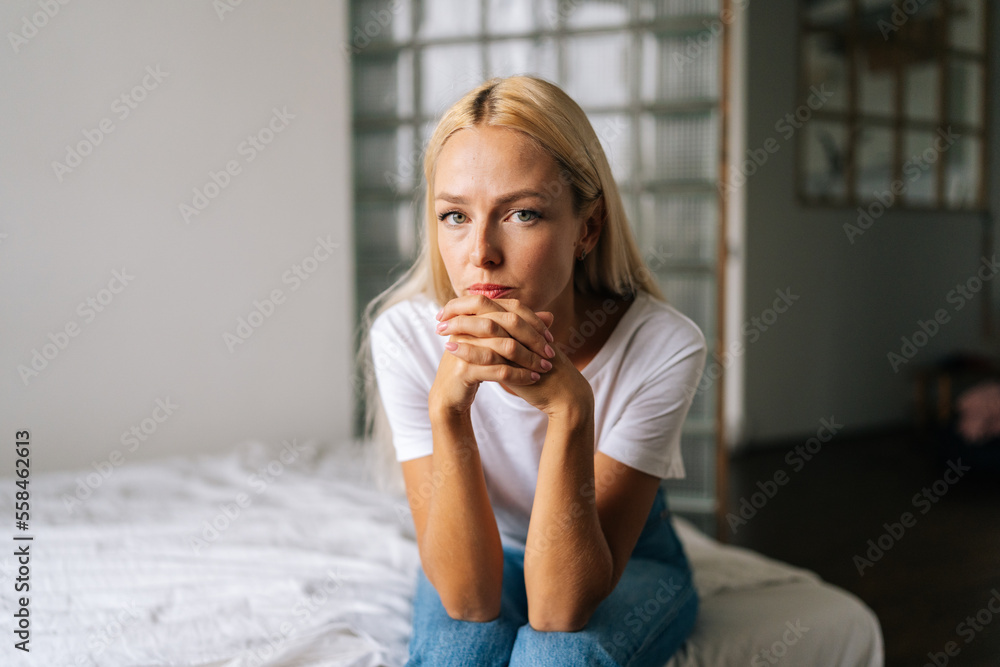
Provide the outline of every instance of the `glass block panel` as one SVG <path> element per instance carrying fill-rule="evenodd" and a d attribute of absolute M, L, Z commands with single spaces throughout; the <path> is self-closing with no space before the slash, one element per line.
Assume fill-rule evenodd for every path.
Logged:
<path fill-rule="evenodd" d="M 529 0 L 487 0 L 487 18 L 486 25 L 488 33 L 497 34 L 525 33 L 539 28 L 538 4 Z M 550 6 L 549 11 L 553 11 Z"/>
<path fill-rule="evenodd" d="M 434 120 L 424 123 L 420 127 L 420 134 L 421 132 L 420 141 L 422 147 L 426 148 L 431 136 L 437 125 L 438 120 L 436 117 Z"/>
<path fill-rule="evenodd" d="M 722 11 L 721 0 L 640 0 L 640 17 L 645 20 L 650 20 L 660 18 L 718 14 Z M 746 5 L 746 0 L 734 0 L 732 9 L 736 10 Z"/>
<path fill-rule="evenodd" d="M 658 194 L 648 193 L 643 196 L 644 227 L 642 252 L 650 269 L 656 271 L 676 263 L 714 265 L 717 253 L 718 203 L 715 194 Z"/>
<path fill-rule="evenodd" d="M 492 42 L 488 46 L 488 67 L 487 78 L 496 77 L 503 77 L 520 74 L 532 74 L 553 81 L 557 78 L 558 69 L 557 60 L 557 47 L 555 41 L 550 39 L 533 40 L 523 39 L 508 39 Z"/>
<path fill-rule="evenodd" d="M 419 31 L 421 37 L 426 39 L 443 37 L 476 36 L 480 35 L 481 19 L 480 9 L 481 5 L 480 1 L 471 2 L 467 0 L 423 0 L 417 4 L 422 8 Z"/>
<path fill-rule="evenodd" d="M 414 155 L 413 140 L 413 130 L 411 126 L 402 126 L 393 130 L 360 132 L 355 134 L 354 150 L 355 154 L 355 174 L 357 186 L 363 188 L 383 188 L 398 191 L 404 191 L 411 187 L 415 177 L 419 178 L 420 163 L 419 156 Z"/>
<path fill-rule="evenodd" d="M 714 322 L 716 285 L 714 276 L 710 274 L 666 273 L 661 272 L 657 274 L 659 283 L 668 303 L 690 318 L 700 327 L 707 338 L 711 340 L 714 330 Z"/>
<path fill-rule="evenodd" d="M 824 110 L 835 111 L 846 110 L 849 86 L 845 60 L 842 58 L 843 37 L 832 33 L 822 32 L 805 33 L 803 40 L 803 62 L 805 93 L 807 99 L 813 86 L 830 95 L 823 105 Z"/>
<path fill-rule="evenodd" d="M 487 77 L 529 73 L 557 82 L 586 109 L 621 190 L 629 221 L 670 303 L 696 321 L 711 341 L 716 327 L 716 278 L 710 270 L 683 271 L 666 261 L 713 265 L 719 212 L 714 190 L 703 194 L 639 194 L 640 178 L 698 182 L 713 188 L 718 176 L 719 139 L 717 111 L 629 115 L 635 92 L 648 103 L 718 98 L 721 41 L 708 26 L 720 24 L 721 0 L 486 0 L 482 2 L 369 0 L 351 3 L 351 34 L 365 45 L 381 40 L 383 45 L 353 59 L 355 115 L 381 118 L 380 123 L 409 123 L 400 129 L 357 130 L 354 141 L 357 194 L 355 201 L 358 304 L 365 304 L 405 270 L 420 244 L 422 208 L 407 195 L 421 195 L 422 152 L 443 110 Z M 674 483 L 696 513 L 709 506 L 715 491 L 715 437 L 699 430 L 713 427 L 716 408 L 714 384 L 694 398 L 682 447 L 688 478 Z M 635 53 L 630 18 L 638 14 L 649 19 L 665 18 L 658 28 L 675 34 L 655 36 L 640 32 L 641 48 Z M 422 39 L 399 55 L 387 53 L 386 43 Z M 537 37 L 537 33 L 558 27 L 569 30 L 555 37 Z M 747 0 L 731 0 L 734 11 L 744 11 Z M 602 30 L 609 26 L 622 28 L 618 35 Z M 501 39 L 482 40 L 481 31 Z M 673 58 L 683 48 L 686 59 Z M 667 248 L 654 257 L 652 248 Z"/>
<path fill-rule="evenodd" d="M 594 106 L 623 106 L 628 102 L 629 80 L 628 37 L 625 32 L 616 34 L 569 37 L 565 40 L 567 78 L 563 89 L 583 107 Z"/>
<path fill-rule="evenodd" d="M 938 92 L 940 88 L 940 82 L 939 69 L 936 63 L 913 64 L 906 68 L 904 76 L 905 95 L 904 106 L 905 117 L 910 120 L 936 120 L 938 116 Z"/>
<path fill-rule="evenodd" d="M 362 307 L 366 305 L 380 293 L 387 288 L 404 273 L 409 264 L 407 258 L 395 258 L 390 261 L 371 259 L 357 265 L 357 305 L 359 314 Z"/>
<path fill-rule="evenodd" d="M 452 104 L 483 81 L 483 70 L 481 48 L 478 44 L 461 44 L 457 45 L 428 46 L 421 53 L 421 108 L 423 113 L 433 116 L 441 115 Z"/>
<path fill-rule="evenodd" d="M 703 375 L 695 392 L 688 415 L 687 421 L 703 423 L 715 420 L 716 386 L 725 370 L 725 364 L 732 362 L 726 359 L 717 359 L 711 350 L 711 341 L 709 341 L 710 352 L 706 360 L 705 372 L 711 375 Z"/>
<path fill-rule="evenodd" d="M 982 104 L 982 67 L 978 62 L 955 59 L 951 59 L 949 68 L 948 87 L 948 120 L 965 123 L 978 127 L 982 126 L 981 108 Z"/>
<path fill-rule="evenodd" d="M 980 169 L 982 146 L 982 139 L 978 136 L 959 137 L 955 142 L 946 152 L 945 193 L 946 204 L 951 207 L 974 208 L 978 206 L 980 183 L 982 176 Z"/>
<path fill-rule="evenodd" d="M 984 50 L 984 35 L 985 21 L 984 0 L 949 0 L 952 11 L 949 20 L 950 43 L 954 48 L 974 51 L 981 54 Z"/>
<path fill-rule="evenodd" d="M 588 117 L 611 167 L 614 178 L 619 183 L 627 181 L 631 174 L 632 157 L 631 124 L 628 114 L 602 113 L 590 113 Z"/>
<path fill-rule="evenodd" d="M 930 206 L 936 203 L 937 162 L 941 159 L 933 144 L 937 134 L 921 131 L 907 131 L 904 136 L 904 158 L 901 174 L 906 187 L 903 199 L 907 205 L 922 206 Z"/>
<path fill-rule="evenodd" d="M 664 481 L 668 496 L 668 503 L 671 496 L 682 496 L 715 497 L 715 436 L 684 433 L 681 438 L 681 453 L 686 475 L 684 479 L 668 479 Z"/>
<path fill-rule="evenodd" d="M 356 209 L 355 230 L 359 255 L 367 259 L 388 262 L 397 261 L 415 252 L 416 232 L 412 203 L 398 203 L 391 201 L 376 201 L 374 202 L 358 202 Z"/>
<path fill-rule="evenodd" d="M 889 116 L 894 113 L 895 103 L 895 78 L 891 68 L 879 66 L 878 62 L 860 50 L 857 58 L 858 94 L 858 108 L 860 113 L 881 116 Z"/>
<path fill-rule="evenodd" d="M 650 178 L 672 180 L 704 180 L 714 182 L 718 179 L 718 126 L 716 112 L 681 114 L 643 115 L 641 122 L 643 135 L 642 148 L 643 174 Z"/>
<path fill-rule="evenodd" d="M 653 102 L 717 97 L 719 93 L 719 55 L 721 47 L 721 39 L 710 39 L 699 42 L 699 34 L 676 35 L 646 34 L 643 38 L 641 94 L 644 101 Z"/>
<path fill-rule="evenodd" d="M 415 130 L 412 125 L 403 125 L 398 129 L 398 151 L 395 170 L 391 175 L 394 190 L 398 193 L 407 194 L 420 184 L 422 178 L 423 160 L 423 149 L 414 145 L 414 134 Z"/>
<path fill-rule="evenodd" d="M 407 116 L 413 113 L 413 92 L 412 88 L 413 76 L 413 51 L 406 50 L 389 56 L 372 58 L 366 57 L 356 59 L 354 67 L 353 81 L 355 114 L 359 116 Z"/>
<path fill-rule="evenodd" d="M 846 197 L 846 158 L 847 132 L 844 124 L 812 120 L 804 126 L 802 135 L 805 144 L 802 156 L 802 184 L 803 194 L 810 197 L 833 199 L 842 199 Z"/>
<path fill-rule="evenodd" d="M 566 26 L 575 29 L 594 27 L 621 26 L 627 23 L 629 13 L 627 0 L 574 0 L 570 2 L 561 2 L 558 10 Z"/>
<path fill-rule="evenodd" d="M 407 40 L 411 35 L 411 2 L 407 0 L 354 0 L 351 4 L 351 23 L 349 27 L 349 40 L 350 46 L 355 54 L 362 52 L 370 43 L 400 41 Z"/>
<path fill-rule="evenodd" d="M 391 284 L 387 274 L 388 270 L 380 270 L 370 266 L 366 267 L 359 267 L 357 279 L 357 295 L 356 312 L 360 315 L 364 306 L 369 303 Z M 356 317 L 357 321 L 361 317 Z"/>
<path fill-rule="evenodd" d="M 866 126 L 861 129 L 857 146 L 857 160 L 855 190 L 857 197 L 863 201 L 872 201 L 876 195 L 890 190 L 893 172 L 893 131 L 887 128 Z"/>

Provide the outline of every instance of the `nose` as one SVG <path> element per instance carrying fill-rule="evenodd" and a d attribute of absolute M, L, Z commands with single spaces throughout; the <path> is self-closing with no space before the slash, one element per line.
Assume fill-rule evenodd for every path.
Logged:
<path fill-rule="evenodd" d="M 502 257 L 498 244 L 497 233 L 493 225 L 488 222 L 476 224 L 470 237 L 470 262 L 477 267 L 500 264 Z"/>

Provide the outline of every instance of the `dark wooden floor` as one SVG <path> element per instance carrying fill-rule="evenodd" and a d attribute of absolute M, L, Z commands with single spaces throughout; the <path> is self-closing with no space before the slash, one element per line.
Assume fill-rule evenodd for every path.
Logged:
<path fill-rule="evenodd" d="M 879 616 L 885 638 L 887 667 L 1000 665 L 1000 614 L 987 609 L 991 596 L 997 595 L 992 608 L 1000 610 L 1000 475 L 974 469 L 951 484 L 942 481 L 947 466 L 934 457 L 926 438 L 902 432 L 845 440 L 836 437 L 800 466 L 786 457 L 801 441 L 736 455 L 730 463 L 729 512 L 738 513 L 742 497 L 762 505 L 745 525 L 723 526 L 727 541 L 817 572 L 823 579 L 857 595 Z M 774 497 L 750 497 L 779 470 L 788 475 L 785 484 L 770 488 Z M 867 558 L 871 539 L 877 547 L 880 539 L 885 552 L 860 572 L 854 556 Z M 912 514 L 911 526 L 892 527 L 898 538 L 888 535 L 884 524 L 899 523 L 904 512 Z M 935 501 L 913 498 L 927 487 Z M 944 654 L 951 641 L 953 658 Z M 928 654 L 938 654 L 934 663 Z"/>

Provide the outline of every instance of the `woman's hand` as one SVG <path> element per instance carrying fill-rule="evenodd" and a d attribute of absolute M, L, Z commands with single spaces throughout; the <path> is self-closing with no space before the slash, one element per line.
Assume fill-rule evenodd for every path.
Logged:
<path fill-rule="evenodd" d="M 450 300 L 439 314 L 438 334 L 450 336 L 429 396 L 430 407 L 457 413 L 468 413 L 480 383 L 489 380 L 515 385 L 525 385 L 533 383 L 551 368 L 548 354 L 556 352 L 545 335 L 553 315 L 548 312 L 534 313 L 514 299 L 492 299 L 479 295 L 468 295 Z"/>
<path fill-rule="evenodd" d="M 498 382 L 504 387 L 549 415 L 578 403 L 580 396 L 592 396 L 590 385 L 563 352 L 557 349 L 548 330 L 554 316 L 548 311 L 533 312 L 515 299 L 492 299 L 479 295 L 469 295 L 450 300 L 441 311 L 438 333 L 449 336 L 448 351 L 442 358 L 431 394 L 431 406 L 462 413 L 470 409 L 480 382 L 488 380 Z"/>

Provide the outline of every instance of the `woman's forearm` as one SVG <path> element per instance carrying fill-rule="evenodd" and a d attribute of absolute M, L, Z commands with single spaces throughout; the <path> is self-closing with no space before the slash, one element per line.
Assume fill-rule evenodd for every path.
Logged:
<path fill-rule="evenodd" d="M 538 478 L 526 542 L 524 569 L 530 624 L 538 630 L 574 631 L 585 625 L 594 609 L 609 592 L 613 569 L 612 555 L 602 530 L 595 501 L 594 466 L 594 420 L 592 407 L 584 406 L 550 418 L 539 466 Z"/>
<path fill-rule="evenodd" d="M 426 575 L 434 586 L 451 617 L 470 621 L 489 621 L 499 616 L 502 591 L 503 555 L 499 532 L 487 491 L 480 458 L 470 417 L 431 409 L 434 471 L 431 484 L 427 518 L 421 548 L 421 559 Z"/>

